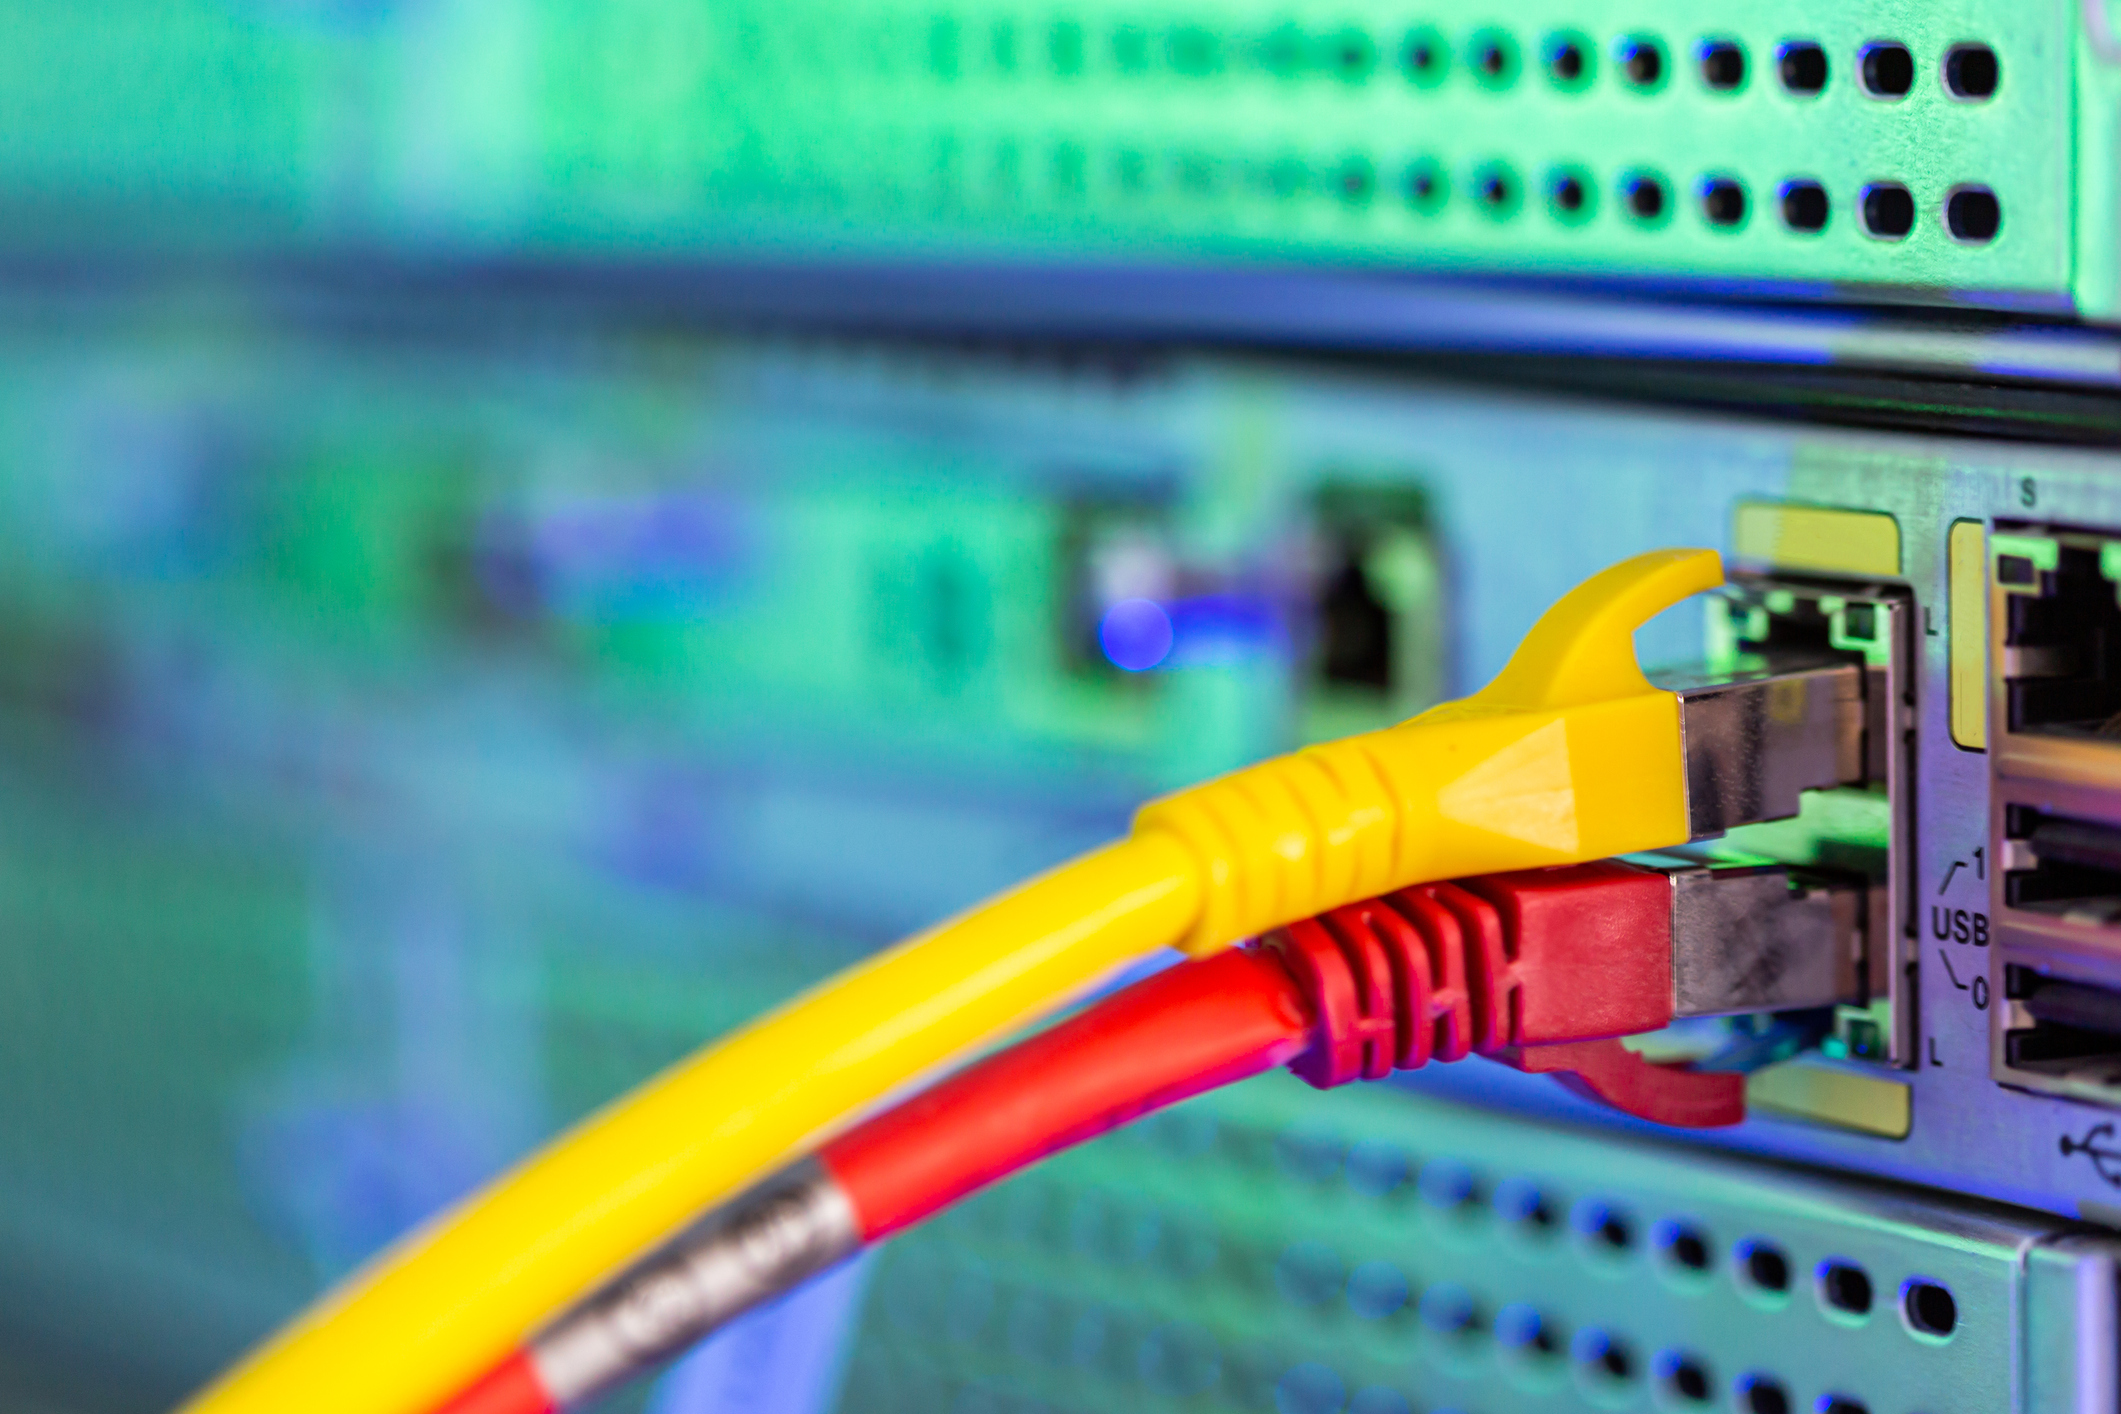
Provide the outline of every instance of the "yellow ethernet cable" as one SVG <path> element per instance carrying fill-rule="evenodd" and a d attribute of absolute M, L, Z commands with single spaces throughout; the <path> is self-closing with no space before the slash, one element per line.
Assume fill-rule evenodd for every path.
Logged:
<path fill-rule="evenodd" d="M 819 1135 L 922 1074 L 1058 1008 L 1125 964 L 1172 944 L 1198 954 L 1361 898 L 1440 878 L 1573 862 L 1679 844 L 1691 837 L 1679 699 L 1647 682 L 1634 659 L 1633 631 L 1657 612 L 1723 579 L 1713 550 L 1662 550 L 1638 556 L 1594 576 L 1550 608 L 1488 688 L 1400 724 L 1252 766 L 1145 806 L 1129 835 L 855 967 L 646 1083 L 384 1253 L 186 1405 L 187 1414 L 422 1414 L 522 1341 L 535 1327 L 698 1214 L 772 1170 Z"/>

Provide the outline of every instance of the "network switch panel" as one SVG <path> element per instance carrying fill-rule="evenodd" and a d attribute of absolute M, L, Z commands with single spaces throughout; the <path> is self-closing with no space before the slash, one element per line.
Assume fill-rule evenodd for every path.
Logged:
<path fill-rule="evenodd" d="M 2121 260 L 2112 241 L 2121 50 L 2104 3 L 1745 3 L 1706 14 L 1677 0 L 1457 9 L 1356 5 L 907 4 L 857 0 L 788 4 L 556 3 L 366 10 L 355 24 L 328 6 L 237 6 L 218 0 L 124 6 L 91 28 L 48 0 L 9 5 L 0 194 L 17 254 L 213 253 L 355 255 L 366 261 L 568 263 L 611 255 L 659 266 L 795 254 L 963 261 L 1331 262 L 1348 268 L 1633 280 L 1719 291 L 2121 315 Z"/>
<path fill-rule="evenodd" d="M 1749 1120 L 1658 1150 L 1671 1173 L 1726 1174 L 1714 1153 L 1843 1174 L 1858 1211 L 1879 1182 L 1949 1194 L 1898 1230 L 1914 1245 L 1960 1201 L 2016 1205 L 2002 1226 L 2046 1254 L 2061 1222 L 2121 1218 L 2111 1023 L 2114 790 L 2106 660 L 2121 464 L 2105 449 L 1831 427 L 1260 357 L 1053 347 L 991 353 L 891 341 L 622 334 L 552 319 L 475 344 L 365 311 L 389 339 L 319 338 L 297 321 L 229 328 L 100 307 L 92 340 L 62 311 L 16 322 L 1 345 L 0 528 L 18 550 L 0 570 L 0 893 L 16 931 L 0 1027 L 0 1272 L 0 1359 L 70 1386 L 83 1407 L 167 1404 L 308 1294 L 544 1136 L 737 1021 L 894 937 L 1116 832 L 1142 797 L 1325 734 L 1384 724 L 1487 680 L 1541 608 L 1602 564 L 1655 544 L 1718 545 L 1734 571 L 1727 593 L 1642 631 L 1644 661 L 1732 670 L 1784 651 L 1821 655 L 1864 684 L 1835 785 L 1802 794 L 1794 821 L 1733 830 L 1717 847 L 1863 890 L 1861 994 L 1838 1006 L 1673 1027 L 1644 1048 L 1748 1072 Z M 1419 1140 L 1415 1129 L 1559 1122 L 1621 1142 L 1645 1126 L 1478 1058 L 1346 1099 L 1273 1092 L 1358 1143 L 1372 1125 L 1421 1159 L 1486 1149 Z M 1837 1255 L 1862 1261 L 1877 1304 L 1852 1339 L 1943 1369 L 1991 1339 L 1981 1278 L 1887 1247 L 1839 1248 L 1793 1222 L 1781 1237 L 1795 1272 Z M 1807 1401 L 1828 1386 L 1684 1315 L 1676 1293 L 1632 1325 L 1590 1300 L 1556 1314 L 1555 1399 L 1576 1399 L 1575 1333 L 1599 1326 L 1627 1339 L 1630 1390 L 1653 1385 L 1661 1352 L 1693 1353 L 1721 1393 L 1756 1366 Z M 1407 1337 L 1347 1345 L 1274 1296 L 1231 1316 L 1296 1365 L 1329 1365 L 1351 1399 L 1428 1342 L 1410 1279 Z M 1724 1263 L 1774 1206 L 1772 1178 L 1714 1217 L 1714 1302 L 1741 1302 Z M 1888 1303 L 1912 1277 L 1950 1286 L 1964 1324 L 1934 1348 Z M 1594 1198 L 1589 1164 L 1477 1163 Z M 1023 1258 L 1024 1282 L 1088 1301 L 1066 1261 Z M 1406 1270 L 1504 1307 L 1520 1295 L 1418 1264 Z M 1690 1205 L 1635 1197 L 1638 1241 Z M 1465 1368 L 1501 1369 L 1494 1324 Z M 1518 1119 L 1455 1118 L 1426 1094 Z M 1826 1320 L 1794 1284 L 1786 1320 Z M 1234 1245 L 1239 1212 L 1199 1220 Z"/>

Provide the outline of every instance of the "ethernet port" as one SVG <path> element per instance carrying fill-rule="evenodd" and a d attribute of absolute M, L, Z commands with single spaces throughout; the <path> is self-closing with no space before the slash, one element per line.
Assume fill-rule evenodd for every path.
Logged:
<path fill-rule="evenodd" d="M 1323 740 L 1400 721 L 1430 705 L 1443 695 L 1442 565 L 1426 496 L 1406 487 L 1329 481 L 1315 494 L 1309 511 L 1307 542 L 1295 560 L 1299 570 L 1290 619 L 1299 629 L 1307 668 L 1298 703 L 1298 728 L 1305 741 Z"/>
<path fill-rule="evenodd" d="M 2121 742 L 2121 599 L 2117 599 L 2117 579 L 2121 579 L 2121 541 L 2093 534 L 2052 530 L 2012 533 L 2001 526 L 1991 540 L 1996 601 L 1992 607 L 1992 632 L 2001 631 L 1994 661 L 2001 670 L 2003 706 L 2008 732 L 2086 742 Z"/>
<path fill-rule="evenodd" d="M 1862 938 L 1861 1001 L 1811 1012 L 1783 1013 L 1726 1028 L 1722 1054 L 1771 1064 L 1812 1048 L 1835 1058 L 1907 1066 L 1914 1056 L 1907 929 L 1913 901 L 1908 897 L 1914 632 L 1912 603 L 1904 587 L 1878 582 L 1739 572 L 1709 605 L 1707 668 L 1713 673 L 1739 675 L 1758 668 L 1854 662 L 1863 666 L 1861 732 L 1838 745 L 1841 787 L 1803 789 L 1797 816 L 1734 827 L 1709 850 L 1725 857 L 1752 856 L 1831 878 L 1863 880 L 1862 917 L 1851 921 Z"/>
<path fill-rule="evenodd" d="M 2005 806 L 2005 850 L 2003 861 L 2003 899 L 2009 909 L 2052 915 L 2066 922 L 2103 926 L 2121 922 L 2121 828 L 2052 814 L 2028 806 L 2014 804 Z"/>
<path fill-rule="evenodd" d="M 2003 967 L 2005 1000 L 1999 1080 L 2094 1099 L 2113 1100 L 2121 1090 L 2121 991 L 2073 977 L 2052 975 L 2045 967 L 2010 962 Z"/>

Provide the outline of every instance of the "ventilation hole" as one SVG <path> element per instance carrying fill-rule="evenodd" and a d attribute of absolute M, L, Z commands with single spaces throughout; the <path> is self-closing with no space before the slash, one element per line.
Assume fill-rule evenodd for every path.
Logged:
<path fill-rule="evenodd" d="M 1513 1303 L 1497 1310 L 1494 1325 L 1497 1341 L 1505 1351 L 1521 1359 L 1533 1360 L 1550 1358 L 1558 1352 L 1561 1342 L 1553 1326 L 1535 1308 L 1523 1303 Z"/>
<path fill-rule="evenodd" d="M 1895 99 L 1905 96 L 1913 86 L 1915 71 L 1913 57 L 1905 45 L 1889 42 L 1880 42 L 1865 46 L 1860 55 L 1860 74 L 1863 87 L 1873 97 Z"/>
<path fill-rule="evenodd" d="M 1497 30 L 1484 30 L 1474 35 L 1468 49 L 1468 63 L 1481 87 L 1498 90 L 1509 86 L 1517 78 L 1518 56 L 1515 43 L 1507 34 Z"/>
<path fill-rule="evenodd" d="M 1744 1282 L 1755 1291 L 1770 1295 L 1782 1295 L 1788 1291 L 1791 1277 L 1790 1265 L 1783 1251 L 1771 1243 L 1758 1239 L 1751 1239 L 1741 1244 L 1738 1250 L 1739 1266 Z"/>
<path fill-rule="evenodd" d="M 1622 188 L 1629 214 L 1640 223 L 1657 223 L 1666 216 L 1669 207 L 1668 190 L 1662 179 L 1653 174 L 1637 173 L 1624 179 Z"/>
<path fill-rule="evenodd" d="M 1315 1241 L 1298 1241 L 1283 1251 L 1274 1264 L 1274 1284 L 1282 1298 L 1294 1305 L 1311 1309 L 1327 1306 L 1340 1296 L 1348 1278 L 1340 1258 L 1330 1247 Z"/>
<path fill-rule="evenodd" d="M 1521 198 L 1521 189 L 1514 172 L 1502 163 L 1490 163 L 1479 169 L 1473 176 L 1472 191 L 1479 209 L 1492 219 L 1501 220 L 1513 215 Z"/>
<path fill-rule="evenodd" d="M 1916 206 L 1907 188 L 1896 183 L 1876 183 L 1863 188 L 1861 207 L 1864 225 L 1868 234 L 1881 239 L 1898 240 L 1907 236 L 1914 226 Z"/>
<path fill-rule="evenodd" d="M 1969 244 L 1984 244 L 1993 240 L 2000 229 L 2001 219 L 2000 206 L 1993 192 L 1984 187 L 1966 187 L 1952 191 L 1947 200 L 1945 214 L 1947 228 L 1954 239 Z"/>
<path fill-rule="evenodd" d="M 1576 225 L 1589 220 L 1594 211 L 1595 191 L 1588 174 L 1576 169 L 1560 169 L 1549 176 L 1548 183 L 1548 199 L 1555 218 L 1565 224 Z"/>
<path fill-rule="evenodd" d="M 1702 80 L 1709 89 L 1721 92 L 1732 92 L 1742 87 L 1746 79 L 1747 65 L 1745 52 L 1736 42 L 1725 40 L 1704 42 L 1700 52 L 1700 65 Z"/>
<path fill-rule="evenodd" d="M 1466 1165 L 1446 1159 L 1438 1159 L 1423 1165 L 1418 1178 L 1418 1187 L 1424 1202 L 1438 1211 L 1455 1216 L 1469 1216 L 1481 1203 L 1482 1189 L 1478 1176 Z"/>
<path fill-rule="evenodd" d="M 1340 1177 L 1347 1152 L 1344 1144 L 1332 1134 L 1292 1128 L 1275 1135 L 1273 1142 L 1274 1155 L 1283 1171 L 1291 1177 L 1308 1184 L 1321 1185 L 1332 1182 Z M 1298 171 L 1303 171 L 1300 159 L 1289 158 L 1285 163 L 1293 163 Z"/>
<path fill-rule="evenodd" d="M 1800 232 L 1817 232 L 1824 229 L 1830 217 L 1830 201 L 1824 187 L 1815 181 L 1799 180 L 1785 184 L 1781 192 L 1782 219 L 1789 229 Z"/>
<path fill-rule="evenodd" d="M 1552 1237 L 1558 1221 L 1553 1205 L 1547 1197 L 1537 1186 L 1522 1180 L 1511 1180 L 1499 1186 L 1495 1198 L 1496 1211 L 1523 1236 L 1536 1240 L 1543 1240 Z"/>
<path fill-rule="evenodd" d="M 1479 1308 L 1470 1291 L 1457 1283 L 1444 1282 L 1432 1286 L 1423 1292 L 1417 1307 L 1418 1316 L 1424 1326 L 1439 1336 L 1452 1337 L 1465 1337 L 1476 1333 L 1480 1326 Z"/>
<path fill-rule="evenodd" d="M 1400 1311 L 1409 1302 L 1411 1290 L 1407 1277 L 1400 1269 L 1388 1262 L 1371 1261 L 1358 1264 L 1349 1276 L 1348 1295 L 1350 1307 L 1357 1315 L 1370 1320 L 1382 1320 Z"/>
<path fill-rule="evenodd" d="M 1949 93 L 1960 99 L 1972 101 L 1986 100 L 1994 95 L 2000 80 L 2000 62 L 1994 50 L 1985 44 L 1963 44 L 1952 47 L 1946 54 L 1943 70 L 1944 83 Z"/>
<path fill-rule="evenodd" d="M 1546 67 L 1550 78 L 1556 86 L 1568 91 L 1579 91 L 1588 86 L 1593 74 L 1589 41 L 1577 34 L 1551 36 L 1546 45 Z"/>
<path fill-rule="evenodd" d="M 1632 1353 L 1626 1344 L 1606 1331 L 1594 1328 L 1580 1332 L 1572 1343 L 1571 1353 L 1581 1375 L 1589 1385 L 1606 1387 L 1632 1380 L 1635 1368 Z"/>
<path fill-rule="evenodd" d="M 1623 1211 L 1604 1203 L 1588 1200 L 1579 1204 L 1572 1216 L 1573 1226 L 1583 1241 L 1594 1251 L 1610 1255 L 1624 1254 L 1633 1247 L 1634 1231 L 1631 1221 Z"/>
<path fill-rule="evenodd" d="M 1724 229 L 1733 229 L 1742 225 L 1746 219 L 1748 204 L 1744 188 L 1736 181 L 1726 178 L 1711 178 L 1703 183 L 1701 200 L 1704 218 L 1713 226 Z"/>
<path fill-rule="evenodd" d="M 1707 1239 L 1699 1230 L 1681 1223 L 1669 1223 L 1660 1226 L 1658 1234 L 1659 1247 L 1666 1260 L 1674 1266 L 1690 1272 L 1699 1273 L 1707 1271 L 1712 1264 L 1712 1256 Z"/>
<path fill-rule="evenodd" d="M 1402 48 L 1402 65 L 1409 79 L 1420 87 L 1433 87 L 1442 81 L 1447 70 L 1449 50 L 1446 42 L 1438 30 L 1425 27 L 1410 32 Z"/>
<path fill-rule="evenodd" d="M 1341 164 L 1334 179 L 1334 190 L 1341 200 L 1348 205 L 1358 205 L 1369 201 L 1375 190 L 1375 175 L 1373 167 L 1366 158 L 1350 157 Z"/>
<path fill-rule="evenodd" d="M 1288 200 L 1303 194 L 1310 186 L 1310 169 L 1303 159 L 1292 155 L 1273 160 L 1265 171 L 1265 183 L 1269 193 L 1277 199 Z"/>
<path fill-rule="evenodd" d="M 1369 36 L 1361 30 L 1348 29 L 1335 34 L 1327 43 L 1325 57 L 1327 66 L 1343 81 L 1358 82 L 1368 77 L 1376 61 L 1376 49 Z"/>
<path fill-rule="evenodd" d="M 1404 183 L 1404 191 L 1409 205 L 1420 214 L 1432 215 L 1441 210 L 1446 203 L 1449 192 L 1448 175 L 1439 162 L 1432 158 L 1422 158 L 1410 165 Z"/>
<path fill-rule="evenodd" d="M 1742 1414 L 1791 1414 L 1792 1404 L 1787 1388 L 1780 1382 L 1769 1376 L 1754 1374 L 1742 1377 L 1737 1386 L 1737 1407 Z"/>
<path fill-rule="evenodd" d="M 1351 1145 L 1346 1162 L 1346 1170 L 1351 1187 L 1366 1196 L 1384 1198 L 1396 1195 L 1408 1182 L 1415 1169 L 1413 1158 L 1402 1148 L 1382 1141 L 1364 1140 Z"/>
<path fill-rule="evenodd" d="M 1668 1353 L 1659 1357 L 1659 1382 L 1668 1401 L 1681 1406 L 1706 1404 L 1712 1397 L 1712 1382 L 1706 1367 L 1692 1356 Z"/>
<path fill-rule="evenodd" d="M 1282 25 L 1262 39 L 1258 47 L 1259 62 L 1264 69 L 1279 78 L 1293 78 L 1303 71 L 1306 55 L 1306 43 L 1304 34 L 1292 25 Z"/>
<path fill-rule="evenodd" d="M 1902 1301 L 1903 1313 L 1910 1328 L 1923 1335 L 1940 1338 L 1949 1337 L 1955 1329 L 1957 1318 L 1956 1301 L 1948 1289 L 1937 1283 L 1921 1280 L 1911 1280 L 1903 1288 Z"/>
<path fill-rule="evenodd" d="M 1817 1407 L 1820 1414 L 1869 1414 L 1868 1406 L 1861 1401 L 1849 1396 L 1834 1394 L 1828 1394 L 1821 1397 Z"/>
<path fill-rule="evenodd" d="M 1783 87 L 1789 92 L 1808 95 L 1820 93 L 1826 86 L 1829 76 L 1829 63 L 1824 49 L 1818 43 L 1806 41 L 1792 41 L 1781 46 L 1778 55 L 1778 70 Z"/>
<path fill-rule="evenodd" d="M 1818 1274 L 1818 1290 L 1821 1301 L 1834 1310 L 1856 1317 L 1867 1316 L 1872 1307 L 1873 1291 L 1870 1279 L 1861 1267 L 1845 1261 L 1831 1260 L 1821 1264 Z"/>
<path fill-rule="evenodd" d="M 1663 47 L 1656 39 L 1645 37 L 1633 37 L 1622 41 L 1619 53 L 1620 66 L 1627 83 L 1640 90 L 1651 90 L 1661 85 L 1666 75 L 1667 64 Z"/>

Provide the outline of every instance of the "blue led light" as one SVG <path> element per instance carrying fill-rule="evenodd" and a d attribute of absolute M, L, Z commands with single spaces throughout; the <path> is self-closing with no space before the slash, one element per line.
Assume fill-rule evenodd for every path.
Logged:
<path fill-rule="evenodd" d="M 1171 620 L 1162 606 L 1147 599 L 1127 599 L 1115 603 L 1107 609 L 1099 625 L 1099 643 L 1108 660 L 1125 671 L 1138 672 L 1156 667 L 1170 654 L 1174 639 Z"/>

